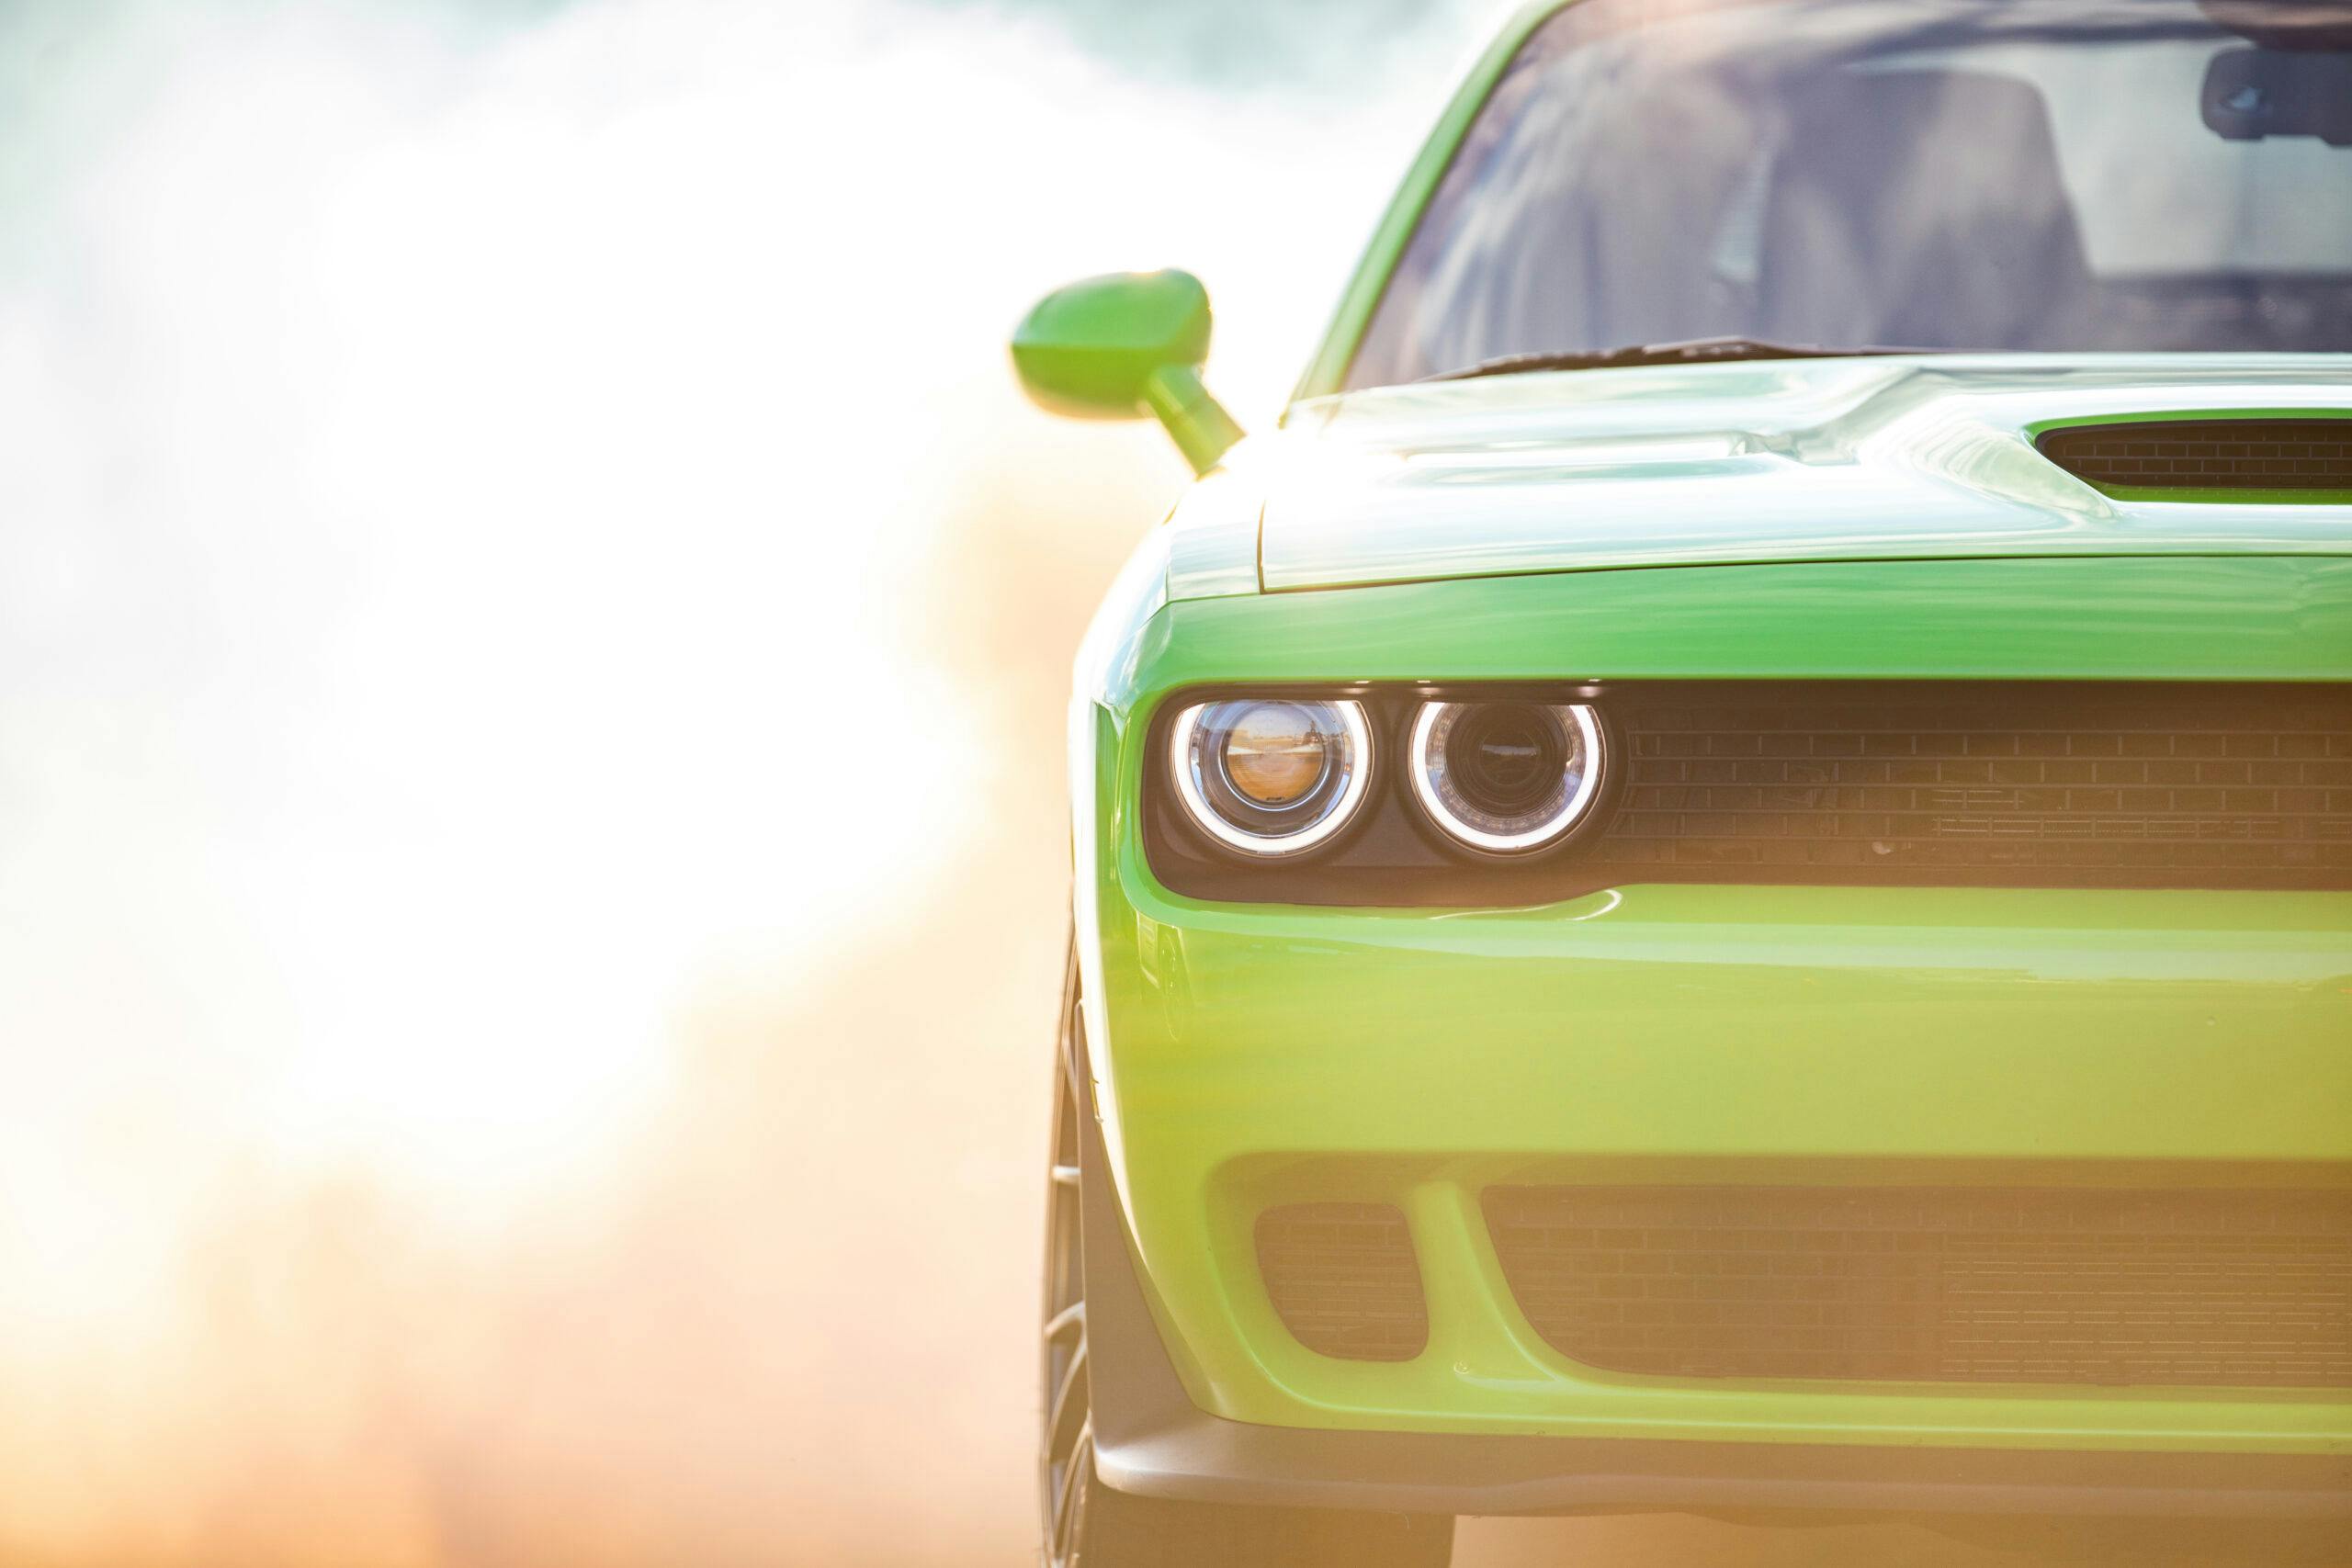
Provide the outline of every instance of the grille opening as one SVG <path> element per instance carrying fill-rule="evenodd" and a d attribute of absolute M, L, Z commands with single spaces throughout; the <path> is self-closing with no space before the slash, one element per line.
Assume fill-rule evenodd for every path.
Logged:
<path fill-rule="evenodd" d="M 1629 881 L 1652 874 L 1712 872 L 1726 880 L 1936 880 L 2048 886 L 2303 886 L 2352 885 L 2352 705 L 2338 692 L 2230 696 L 2210 689 L 2172 694 L 2030 694 L 2011 705 L 2001 691 L 1962 691 L 1947 703 L 1718 700 L 1646 704 L 1627 718 L 1626 789 L 1595 858 L 1622 865 Z"/>
<path fill-rule="evenodd" d="M 1403 1213 L 1393 1205 L 1325 1202 L 1276 1207 L 1262 1212 L 1256 1224 L 1256 1242 L 1261 1272 L 1279 1317 L 1299 1343 L 1322 1355 L 1354 1360 L 1403 1361 L 1419 1355 L 1429 1339 L 1426 1307 L 1418 1264 Z"/>
<path fill-rule="evenodd" d="M 2052 1189 L 1494 1187 L 1484 1195 L 1487 1218 L 1509 1285 L 1533 1328 L 1563 1356 L 1606 1370 L 1674 1376 L 2120 1385 L 2344 1388 L 2352 1382 L 2352 1192 L 2330 1190 L 2138 1190 Z"/>
<path fill-rule="evenodd" d="M 2233 419 L 2130 423 L 2075 426 L 2044 432 L 2035 445 L 2047 459 L 2100 490 L 2128 491 L 2194 491 L 2352 492 L 2352 418 L 2316 419 Z"/>

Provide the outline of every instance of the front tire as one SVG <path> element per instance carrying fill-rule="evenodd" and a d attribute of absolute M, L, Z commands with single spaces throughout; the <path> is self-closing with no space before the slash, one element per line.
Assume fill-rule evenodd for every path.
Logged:
<path fill-rule="evenodd" d="M 1453 1521 L 1450 1517 L 1311 1508 L 1244 1506 L 1141 1497 L 1112 1490 L 1096 1474 L 1086 1334 L 1080 1175 L 1085 1145 L 1080 1117 L 1092 1114 L 1074 950 L 1066 969 L 1057 1045 L 1044 1283 L 1040 1472 L 1044 1568 L 1445 1568 L 1451 1558 Z"/>

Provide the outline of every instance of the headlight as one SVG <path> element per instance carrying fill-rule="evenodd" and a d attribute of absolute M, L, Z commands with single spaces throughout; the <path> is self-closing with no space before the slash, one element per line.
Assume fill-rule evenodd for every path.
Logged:
<path fill-rule="evenodd" d="M 1413 723 L 1408 767 L 1412 787 L 1424 811 L 1444 833 L 1466 847 L 1498 855 L 1533 852 L 1557 842 L 1586 815 L 1598 793 L 1603 768 L 1601 730 L 1589 706 L 1505 701 L 1459 703 L 1433 701 L 1423 704 Z"/>
<path fill-rule="evenodd" d="M 1371 730 L 1360 702 L 1244 698 L 1193 705 L 1179 713 L 1170 733 L 1170 761 L 1175 791 L 1195 824 L 1225 848 L 1255 857 L 1277 857 L 1301 853 L 1332 838 L 1354 816 L 1368 794 L 1373 761 Z"/>

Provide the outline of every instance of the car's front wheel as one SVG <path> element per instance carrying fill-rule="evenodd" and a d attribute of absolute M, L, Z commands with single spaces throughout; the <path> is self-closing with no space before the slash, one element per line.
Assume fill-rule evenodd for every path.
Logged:
<path fill-rule="evenodd" d="M 1084 1295 L 1084 1245 L 1080 1218 L 1083 1117 L 1091 1114 L 1075 957 L 1066 972 L 1057 1046 L 1044 1294 L 1042 1427 L 1040 1481 L 1046 1568 L 1443 1568 L 1451 1557 L 1452 1519 L 1330 1509 L 1243 1506 L 1141 1497 L 1111 1490 L 1095 1473 Z"/>

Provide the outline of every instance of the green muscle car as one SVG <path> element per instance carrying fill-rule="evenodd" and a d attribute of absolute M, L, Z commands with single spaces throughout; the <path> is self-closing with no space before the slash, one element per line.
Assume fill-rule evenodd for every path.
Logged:
<path fill-rule="evenodd" d="M 1075 935 L 1060 1031 L 1045 1309 L 1042 1491 L 1049 1563 L 1442 1564 L 1459 1514 L 1764 1508 L 2306 1516 L 2352 1509 L 2352 9 L 2280 0 L 1586 0 L 1527 11 L 1475 69 L 1387 211 L 1279 428 L 1246 438 L 1204 385 L 1207 297 L 1182 272 L 1093 278 L 1048 297 L 1017 332 L 1014 363 L 1040 403 L 1087 417 L 1159 416 L 1201 475 L 1118 579 L 1082 647 L 1070 722 Z"/>

